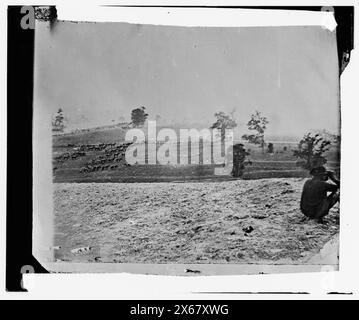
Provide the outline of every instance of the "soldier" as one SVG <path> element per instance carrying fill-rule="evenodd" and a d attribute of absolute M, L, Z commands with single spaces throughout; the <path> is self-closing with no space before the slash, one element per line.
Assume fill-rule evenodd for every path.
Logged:
<path fill-rule="evenodd" d="M 333 172 L 327 170 L 322 166 L 314 168 L 309 172 L 313 177 L 305 182 L 301 196 L 300 207 L 301 210 L 304 215 L 312 219 L 316 219 L 319 223 L 323 222 L 323 217 L 328 214 L 330 209 L 339 201 L 339 190 L 340 182 L 334 176 Z M 326 182 L 329 178 L 333 183 Z M 327 195 L 328 191 L 331 194 Z"/>
<path fill-rule="evenodd" d="M 245 150 L 245 149 L 243 144 L 240 143 L 238 144 L 233 145 L 233 163 L 232 176 L 235 177 L 239 177 L 243 175 L 243 172 L 245 168 L 245 164 L 249 164 L 251 162 L 249 161 L 245 161 L 246 156 L 250 154 Z"/>

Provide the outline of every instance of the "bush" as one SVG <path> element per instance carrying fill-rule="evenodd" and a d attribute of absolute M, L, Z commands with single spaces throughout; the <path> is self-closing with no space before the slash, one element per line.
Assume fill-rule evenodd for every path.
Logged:
<path fill-rule="evenodd" d="M 297 165 L 305 169 L 309 170 L 315 167 L 324 165 L 327 161 L 323 154 L 330 149 L 331 142 L 319 134 L 307 133 L 301 140 L 298 145 L 298 149 L 293 151 L 293 155 L 298 158 Z"/>

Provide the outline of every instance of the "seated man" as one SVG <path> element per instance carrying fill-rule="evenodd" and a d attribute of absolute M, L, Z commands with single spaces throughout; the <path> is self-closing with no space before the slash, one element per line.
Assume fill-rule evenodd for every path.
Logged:
<path fill-rule="evenodd" d="M 323 166 L 312 169 L 309 173 L 314 177 L 306 181 L 303 188 L 300 205 L 300 209 L 304 215 L 310 218 L 319 220 L 317 221 L 322 223 L 322 218 L 329 213 L 329 211 L 336 203 L 339 199 L 339 181 L 334 176 L 333 172 L 327 171 Z M 335 183 L 334 184 L 326 182 L 328 178 Z M 328 197 L 327 192 L 331 192 Z"/>

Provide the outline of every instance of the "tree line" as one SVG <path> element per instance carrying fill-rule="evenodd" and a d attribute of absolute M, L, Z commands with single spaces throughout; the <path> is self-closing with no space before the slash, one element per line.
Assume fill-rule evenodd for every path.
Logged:
<path fill-rule="evenodd" d="M 321 134 L 309 132 L 305 134 L 298 144 L 297 149 L 293 151 L 293 155 L 298 159 L 297 165 L 307 170 L 311 170 L 314 167 L 325 164 L 327 161 L 324 155 L 330 148 L 333 141 L 339 142 L 339 136 L 334 136 L 331 140 Z M 242 135 L 242 140 L 260 147 L 263 153 L 265 153 L 266 140 L 265 139 L 265 132 L 270 121 L 257 110 L 250 117 L 246 125 L 248 130 L 247 134 Z M 225 132 L 229 129 L 233 129 L 238 126 L 233 116 L 234 111 L 228 114 L 222 111 L 214 113 L 215 120 L 209 129 L 218 129 L 220 133 L 222 142 L 225 140 Z M 251 154 L 245 149 L 243 144 L 240 143 L 233 146 L 233 163 L 237 166 L 232 170 L 232 175 L 237 176 L 241 176 L 246 165 L 250 163 L 246 158 Z M 141 106 L 131 111 L 131 120 L 130 124 L 134 127 L 143 127 L 148 117 L 145 106 Z M 52 120 L 52 128 L 53 132 L 63 132 L 65 128 L 65 116 L 62 108 L 59 108 Z M 274 148 L 273 143 L 267 143 L 267 153 L 274 153 Z M 156 115 L 156 120 L 160 120 L 160 116 Z"/>

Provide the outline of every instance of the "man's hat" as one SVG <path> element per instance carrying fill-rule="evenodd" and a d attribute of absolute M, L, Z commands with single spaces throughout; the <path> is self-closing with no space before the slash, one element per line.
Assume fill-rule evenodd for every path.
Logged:
<path fill-rule="evenodd" d="M 326 167 L 320 166 L 313 168 L 310 170 L 310 174 L 314 176 L 315 176 L 326 173 L 328 171 L 324 168 Z"/>

